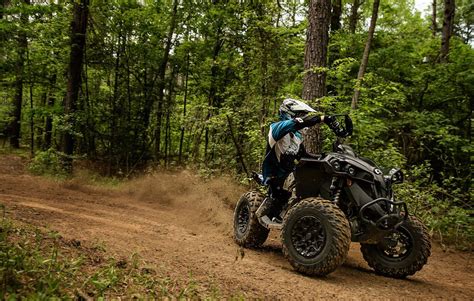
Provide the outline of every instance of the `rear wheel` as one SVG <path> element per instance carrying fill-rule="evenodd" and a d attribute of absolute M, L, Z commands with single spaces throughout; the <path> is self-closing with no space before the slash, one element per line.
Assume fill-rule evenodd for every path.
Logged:
<path fill-rule="evenodd" d="M 349 224 L 343 212 L 333 203 L 327 200 L 320 198 L 308 198 L 300 202 L 290 209 L 284 218 L 281 236 L 283 244 L 283 253 L 293 267 L 299 272 L 309 275 L 317 275 L 321 276 L 326 275 L 332 272 L 345 261 L 349 248 L 351 240 L 351 236 Z"/>
<path fill-rule="evenodd" d="M 429 236 L 426 227 L 415 217 L 411 216 L 393 232 L 377 244 L 361 244 L 361 251 L 365 260 L 378 274 L 389 277 L 398 278 L 404 278 L 417 272 L 426 264 L 431 252 L 431 245 Z"/>
<path fill-rule="evenodd" d="M 260 224 L 255 213 L 264 199 L 260 193 L 253 191 L 243 194 L 237 204 L 234 213 L 234 239 L 237 244 L 246 247 L 259 247 L 264 243 L 268 236 L 269 230 Z"/>

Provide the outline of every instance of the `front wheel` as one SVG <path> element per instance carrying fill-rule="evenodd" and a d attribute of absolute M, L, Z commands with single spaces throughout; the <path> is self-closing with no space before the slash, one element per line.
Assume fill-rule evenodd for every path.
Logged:
<path fill-rule="evenodd" d="M 242 195 L 237 204 L 234 213 L 234 239 L 237 244 L 246 247 L 259 247 L 264 243 L 268 236 L 269 230 L 260 224 L 256 215 L 256 212 L 264 198 L 261 194 L 255 191 L 251 191 Z"/>
<path fill-rule="evenodd" d="M 281 236 L 283 247 L 283 253 L 295 270 L 304 274 L 323 276 L 332 272 L 345 261 L 350 245 L 351 239 L 351 235 L 349 223 L 344 214 L 337 205 L 327 200 L 320 198 L 308 198 L 301 201 L 291 208 L 285 216 Z"/>
<path fill-rule="evenodd" d="M 374 269 L 376 273 L 384 276 L 396 278 L 404 278 L 417 272 L 426 264 L 431 252 L 431 242 L 425 226 L 415 217 L 411 216 L 393 232 L 377 244 L 361 244 L 361 251 L 366 262 Z"/>

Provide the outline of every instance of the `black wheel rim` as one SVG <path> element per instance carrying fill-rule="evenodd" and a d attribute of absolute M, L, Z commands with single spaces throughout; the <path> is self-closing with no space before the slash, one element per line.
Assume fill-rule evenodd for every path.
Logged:
<path fill-rule="evenodd" d="M 400 261 L 404 259 L 410 255 L 412 251 L 413 247 L 413 239 L 409 231 L 404 228 L 400 227 L 398 230 L 393 232 L 385 237 L 383 243 L 378 244 L 378 247 L 382 254 L 387 260 L 394 261 Z"/>
<path fill-rule="evenodd" d="M 238 215 L 237 220 L 237 227 L 238 231 L 240 234 L 244 234 L 247 230 L 250 219 L 250 211 L 249 204 L 245 203 L 241 205 Z"/>
<path fill-rule="evenodd" d="M 297 220 L 292 228 L 291 233 L 291 238 L 293 246 L 297 253 L 305 258 L 313 258 L 320 254 L 323 249 L 326 242 L 326 231 L 324 227 L 319 219 L 313 216 L 304 216 Z"/>

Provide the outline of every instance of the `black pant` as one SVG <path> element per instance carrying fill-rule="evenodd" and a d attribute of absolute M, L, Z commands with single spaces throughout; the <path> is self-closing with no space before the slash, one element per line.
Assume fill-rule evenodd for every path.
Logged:
<path fill-rule="evenodd" d="M 280 214 L 281 210 L 282 210 L 284 205 L 288 202 L 288 199 L 290 194 L 287 190 L 283 189 L 283 185 L 285 181 L 285 178 L 272 178 L 267 181 L 269 188 L 269 196 L 273 199 L 271 208 L 269 214 L 274 217 Z"/>

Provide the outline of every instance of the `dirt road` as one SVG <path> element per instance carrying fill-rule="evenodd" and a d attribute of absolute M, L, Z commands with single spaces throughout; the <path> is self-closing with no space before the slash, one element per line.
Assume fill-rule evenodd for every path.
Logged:
<path fill-rule="evenodd" d="M 222 296 L 238 294 L 248 297 L 291 299 L 297 298 L 380 299 L 416 299 L 474 299 L 474 279 L 472 271 L 473 255 L 466 253 L 443 251 L 434 244 L 432 255 L 423 270 L 405 280 L 396 280 L 375 275 L 364 261 L 360 253 L 358 244 L 353 244 L 346 263 L 335 272 L 324 278 L 312 278 L 295 273 L 282 255 L 278 233 L 273 233 L 261 250 L 245 250 L 244 257 L 232 240 L 231 232 L 232 206 L 242 192 L 242 188 L 224 180 L 203 182 L 189 173 L 162 173 L 133 181 L 113 189 L 100 188 L 82 184 L 78 181 L 56 182 L 27 174 L 20 158 L 12 156 L 0 157 L 0 203 L 7 205 L 7 213 L 14 218 L 57 231 L 66 238 L 95 243 L 104 243 L 107 251 L 117 256 L 129 256 L 136 251 L 151 267 L 173 279 L 195 279 L 200 291 L 207 292 L 217 288 Z"/>

